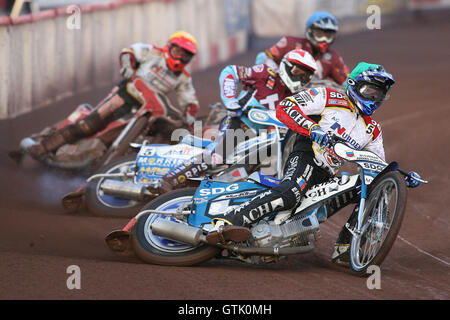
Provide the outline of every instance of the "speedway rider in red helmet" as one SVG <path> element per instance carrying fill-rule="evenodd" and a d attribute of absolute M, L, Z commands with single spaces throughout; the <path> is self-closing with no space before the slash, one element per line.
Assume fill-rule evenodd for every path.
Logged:
<path fill-rule="evenodd" d="M 89 115 L 76 122 L 56 131 L 43 139 L 40 143 L 36 143 L 28 148 L 29 154 L 34 158 L 40 160 L 63 145 L 73 143 L 79 140 L 90 136 L 104 129 L 108 124 L 132 111 L 133 107 L 142 105 L 143 101 L 139 94 L 130 83 L 135 75 L 143 79 L 153 95 L 153 116 L 166 115 L 176 120 L 182 119 L 189 125 L 193 124 L 199 108 L 195 90 L 190 75 L 184 68 L 191 60 L 197 51 L 197 42 L 192 35 L 184 31 L 177 31 L 169 37 L 168 43 L 163 49 L 150 44 L 136 43 L 123 50 L 120 55 L 120 72 L 124 78 L 103 101 L 99 103 Z M 176 92 L 178 103 L 185 110 L 181 111 L 172 106 L 166 95 L 172 91 Z"/>
<path fill-rule="evenodd" d="M 277 43 L 270 48 L 258 54 L 256 58 L 256 63 L 263 63 L 276 69 L 284 55 L 289 51 L 295 49 L 302 49 L 309 52 L 314 58 L 318 67 L 314 77 L 320 80 L 330 78 L 339 85 L 343 85 L 348 75 L 349 71 L 342 58 L 338 53 L 330 48 L 335 39 L 338 29 L 338 21 L 330 14 L 326 12 L 315 12 L 309 18 L 306 23 L 306 27 L 305 38 L 289 36 L 282 37 Z"/>

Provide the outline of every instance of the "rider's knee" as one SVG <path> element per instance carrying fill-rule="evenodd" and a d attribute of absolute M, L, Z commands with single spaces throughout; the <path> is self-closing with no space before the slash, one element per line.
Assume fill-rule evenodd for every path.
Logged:
<path fill-rule="evenodd" d="M 283 200 L 284 206 L 284 210 L 287 210 L 292 209 L 298 205 L 302 196 L 302 192 L 299 185 L 296 182 L 292 181 L 286 181 L 281 183 L 278 187 L 272 189 L 273 193 L 278 193 L 279 197 Z"/>

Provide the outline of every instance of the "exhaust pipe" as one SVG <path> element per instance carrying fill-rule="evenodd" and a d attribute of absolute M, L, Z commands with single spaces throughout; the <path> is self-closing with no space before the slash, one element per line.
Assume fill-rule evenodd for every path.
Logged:
<path fill-rule="evenodd" d="M 101 188 L 106 195 L 116 196 L 128 199 L 142 201 L 147 196 L 152 196 L 152 194 L 146 187 L 146 185 L 141 184 L 137 184 L 131 181 L 122 181 L 109 179 L 105 179 L 101 184 Z"/>
<path fill-rule="evenodd" d="M 201 229 L 199 228 L 180 223 L 175 222 L 160 218 L 157 218 L 151 225 L 151 229 L 153 234 L 161 237 L 175 241 L 184 243 L 196 246 L 200 244 L 200 242 L 206 242 L 205 237 Z"/>
<path fill-rule="evenodd" d="M 160 218 L 157 218 L 151 225 L 151 230 L 154 235 L 175 241 L 197 246 L 202 242 L 207 243 L 205 235 L 203 235 L 202 229 L 184 224 L 175 222 Z M 282 248 L 274 247 L 243 247 L 235 245 L 229 245 L 217 244 L 216 246 L 221 248 L 230 250 L 239 253 L 247 255 L 283 256 L 297 254 L 301 254 L 309 252 L 315 248 L 314 240 L 313 242 L 311 238 L 310 244 L 306 246 L 296 247 L 286 247 Z"/>

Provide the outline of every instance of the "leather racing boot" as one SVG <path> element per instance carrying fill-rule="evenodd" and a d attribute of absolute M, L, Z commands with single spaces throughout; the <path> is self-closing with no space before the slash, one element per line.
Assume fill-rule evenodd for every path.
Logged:
<path fill-rule="evenodd" d="M 349 267 L 350 263 L 350 246 L 352 235 L 345 225 L 342 228 L 334 245 L 334 250 L 330 260 L 334 263 L 342 266 Z M 356 223 L 356 219 L 358 211 L 358 206 L 356 206 L 352 213 L 347 221 L 352 227 Z"/>
<path fill-rule="evenodd" d="M 163 194 L 176 189 L 182 188 L 187 186 L 187 180 L 190 178 L 194 178 L 199 176 L 211 168 L 211 166 L 204 162 L 200 162 L 197 158 L 193 158 L 188 161 L 184 163 L 173 169 L 162 178 L 161 181 L 160 186 L 154 187 L 149 186 L 148 190 L 154 194 Z"/>
<path fill-rule="evenodd" d="M 332 262 L 339 265 L 347 267 L 350 265 L 350 256 L 349 252 L 350 244 L 348 243 L 335 243 L 334 246 L 334 250 L 331 259 Z"/>
<path fill-rule="evenodd" d="M 107 98 L 102 101 L 90 114 L 74 123 L 66 126 L 52 133 L 48 136 L 43 138 L 41 142 L 31 146 L 27 150 L 31 157 L 40 161 L 46 154 L 55 151 L 63 145 L 73 143 L 79 140 L 90 136 L 106 127 L 111 116 L 121 110 L 124 105 L 125 107 L 125 100 L 117 94 L 110 94 Z"/>
<path fill-rule="evenodd" d="M 248 240 L 251 236 L 251 232 L 248 228 L 239 226 L 234 226 L 227 220 L 220 218 L 214 218 L 213 221 L 214 226 L 214 230 L 210 232 L 206 235 L 206 240 L 209 244 L 213 245 L 218 244 L 225 244 L 230 241 L 237 242 L 243 242 Z"/>
<path fill-rule="evenodd" d="M 28 147 L 27 151 L 30 156 L 38 161 L 43 159 L 51 152 L 58 149 L 58 148 L 67 143 L 74 140 L 74 135 L 72 130 L 67 126 L 57 131 L 42 139 L 42 141 Z"/>

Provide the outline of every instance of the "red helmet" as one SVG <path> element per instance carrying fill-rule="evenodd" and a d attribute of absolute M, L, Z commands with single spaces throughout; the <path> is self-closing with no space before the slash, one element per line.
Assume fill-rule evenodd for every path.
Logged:
<path fill-rule="evenodd" d="M 173 71 L 181 71 L 190 61 L 197 51 L 197 42 L 195 38 L 190 34 L 184 31 L 177 31 L 169 37 L 169 41 L 164 50 L 166 62 L 169 68 Z"/>

